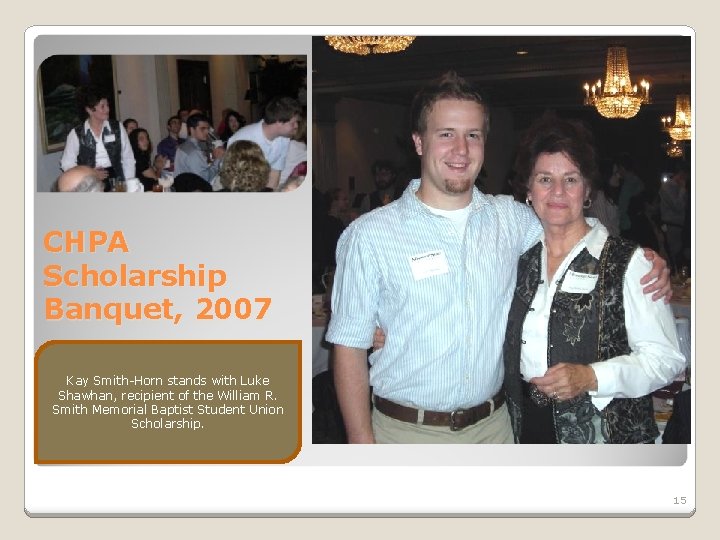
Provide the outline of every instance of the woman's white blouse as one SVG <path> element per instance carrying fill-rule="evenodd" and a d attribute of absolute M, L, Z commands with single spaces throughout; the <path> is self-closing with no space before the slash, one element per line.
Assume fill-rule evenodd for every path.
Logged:
<path fill-rule="evenodd" d="M 685 367 L 686 361 L 679 349 L 674 318 L 670 307 L 661 299 L 654 302 L 651 294 L 644 294 L 639 280 L 650 271 L 652 264 L 645 259 L 642 249 L 638 249 L 630 259 L 623 288 L 625 319 L 631 353 L 591 364 L 598 381 L 598 391 L 590 393 L 594 405 L 601 411 L 614 397 L 639 397 L 650 393 L 670 383 Z M 559 267 L 551 280 L 547 280 L 547 264 L 546 249 L 542 250 L 542 265 L 541 282 L 525 320 L 523 330 L 521 356 L 521 373 L 527 382 L 534 377 L 544 375 L 547 369 L 547 342 L 549 315 L 558 280 L 562 277 L 571 261 L 586 247 L 594 257 L 599 258 L 608 235 L 606 228 L 595 219 L 588 218 L 586 222 L 593 227 L 582 240 L 573 248 Z M 585 287 L 592 291 L 596 281 L 586 275 L 579 275 L 572 279 L 567 275 L 562 288 L 574 287 L 576 292 Z"/>

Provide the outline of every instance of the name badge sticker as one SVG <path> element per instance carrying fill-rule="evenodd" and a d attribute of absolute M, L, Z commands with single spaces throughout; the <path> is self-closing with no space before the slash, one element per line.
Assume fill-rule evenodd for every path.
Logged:
<path fill-rule="evenodd" d="M 417 281 L 437 275 L 449 273 L 449 266 L 443 250 L 437 250 L 410 256 L 409 259 L 411 269 L 414 279 Z"/>
<path fill-rule="evenodd" d="M 103 141 L 104 143 L 108 143 L 115 142 L 116 139 L 114 134 L 108 134 L 103 136 Z"/>
<path fill-rule="evenodd" d="M 595 288 L 598 278 L 598 274 L 593 274 L 579 273 L 569 270 L 566 275 L 561 287 L 561 291 L 572 293 L 589 293 Z"/>

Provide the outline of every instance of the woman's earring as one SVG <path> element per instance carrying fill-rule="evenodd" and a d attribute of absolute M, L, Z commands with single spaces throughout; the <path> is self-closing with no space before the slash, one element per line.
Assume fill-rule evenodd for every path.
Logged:
<path fill-rule="evenodd" d="M 583 205 L 583 209 L 589 209 L 592 205 L 592 201 L 589 197 L 588 199 L 586 199 Z"/>
<path fill-rule="evenodd" d="M 526 205 L 532 207 L 532 201 L 528 198 L 530 197 L 526 197 L 526 199 L 525 201 Z"/>

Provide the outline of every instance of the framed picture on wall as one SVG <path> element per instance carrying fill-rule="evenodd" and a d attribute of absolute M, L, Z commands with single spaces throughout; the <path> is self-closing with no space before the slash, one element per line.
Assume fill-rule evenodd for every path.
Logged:
<path fill-rule="evenodd" d="M 115 82 L 113 58 L 109 55 L 55 55 L 43 60 L 38 75 L 39 124 L 44 153 L 58 152 L 64 148 L 67 135 L 82 119 L 77 102 L 77 93 L 81 87 L 89 85 L 97 86 L 108 93 L 111 119 L 116 117 L 115 96 Z"/>

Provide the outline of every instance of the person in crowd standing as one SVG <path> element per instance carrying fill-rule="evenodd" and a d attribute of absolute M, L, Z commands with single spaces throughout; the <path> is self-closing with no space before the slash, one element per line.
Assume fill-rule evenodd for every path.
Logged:
<path fill-rule="evenodd" d="M 403 193 L 397 184 L 397 174 L 395 166 L 390 160 L 382 159 L 378 159 L 372 165 L 371 170 L 375 186 L 375 190 L 366 195 L 360 204 L 360 213 L 365 213 L 376 208 L 383 206 L 397 199 Z"/>
<path fill-rule="evenodd" d="M 274 190 L 278 189 L 281 172 L 284 168 L 290 142 L 290 138 L 294 136 L 297 131 L 302 111 L 301 107 L 295 99 L 286 97 L 272 98 L 265 108 L 263 117 L 261 121 L 246 126 L 237 131 L 228 141 L 228 146 L 239 140 L 247 140 L 252 141 L 259 145 L 263 152 L 266 159 L 270 165 L 271 169 L 266 186 Z"/>
<path fill-rule="evenodd" d="M 112 189 L 108 177 L 123 180 L 133 177 L 135 172 L 135 159 L 125 129 L 117 120 L 110 119 L 110 109 L 108 93 L 96 87 L 90 86 L 79 89 L 78 98 L 81 114 L 86 119 L 69 132 L 61 158 L 60 167 L 64 172 L 78 165 L 85 165 L 95 169 L 95 176 L 104 182 L 106 191 Z"/>
<path fill-rule="evenodd" d="M 634 163 L 631 155 L 627 153 L 622 153 L 616 159 L 612 177 L 609 184 L 619 184 L 618 209 L 621 236 L 630 230 L 632 223 L 628 209 L 632 198 L 645 191 L 645 186 L 634 170 Z"/>
<path fill-rule="evenodd" d="M 587 217 L 593 217 L 599 220 L 606 228 L 611 236 L 620 236 L 619 211 L 617 205 L 617 189 L 610 186 L 610 178 L 612 174 L 607 167 L 600 167 L 600 177 L 599 184 L 592 197 L 589 207 L 584 209 L 584 215 Z M 607 160 L 605 164 L 612 166 Z"/>
<path fill-rule="evenodd" d="M 676 170 L 668 180 L 661 185 L 659 193 L 660 199 L 660 211 L 663 230 L 669 258 L 672 267 L 678 270 L 685 265 L 685 258 L 683 252 L 683 230 L 686 222 L 687 188 L 689 181 L 689 167 L 685 162 L 681 162 L 676 166 Z"/>

